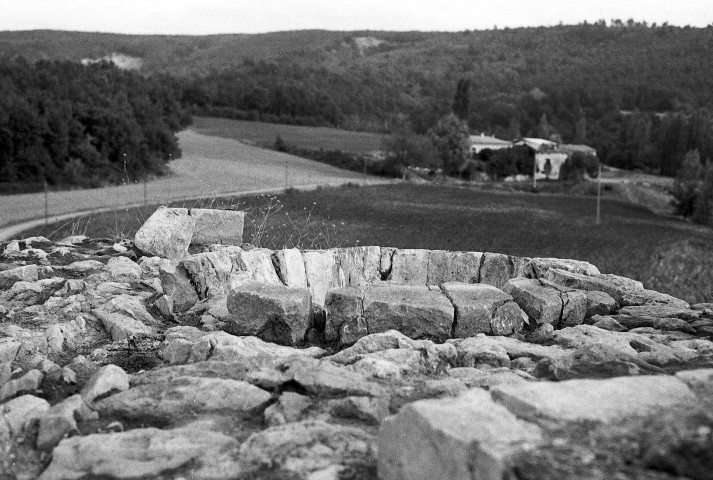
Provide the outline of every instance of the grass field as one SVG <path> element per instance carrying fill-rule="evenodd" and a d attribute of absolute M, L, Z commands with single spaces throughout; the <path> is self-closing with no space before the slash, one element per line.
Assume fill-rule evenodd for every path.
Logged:
<path fill-rule="evenodd" d="M 366 153 L 381 150 L 381 143 L 385 135 L 371 133 L 350 131 L 324 127 L 312 127 L 276 124 L 207 117 L 195 117 L 192 128 L 199 133 L 206 135 L 228 138 L 260 146 L 273 146 L 276 138 L 279 134 L 287 144 L 311 149 L 338 150 L 356 153 Z"/>
<path fill-rule="evenodd" d="M 294 242 L 297 230 L 302 229 L 303 239 L 316 239 L 316 245 L 304 240 L 302 246 L 335 246 L 376 245 L 397 247 L 500 252 L 520 256 L 547 256 L 587 260 L 598 266 L 603 273 L 614 273 L 640 279 L 649 287 L 693 301 L 713 301 L 713 236 L 711 230 L 672 219 L 662 219 L 642 207 L 606 198 L 602 204 L 602 224 L 595 225 L 595 199 L 587 196 L 492 192 L 449 186 L 398 184 L 388 186 L 325 188 L 310 192 L 292 192 L 277 198 L 279 211 L 272 210 L 261 246 L 278 248 Z M 57 231 L 58 225 L 30 232 L 34 234 L 53 233 L 55 238 L 65 235 L 73 225 L 75 234 L 85 232 L 91 236 L 131 235 L 152 212 L 153 207 L 121 211 L 83 219 L 64 226 L 64 231 Z M 266 197 L 239 199 L 223 199 L 213 205 L 236 205 L 250 211 L 250 220 L 265 217 Z M 695 276 L 687 276 L 687 265 L 697 265 Z M 250 242 L 252 233 L 250 221 L 246 227 L 246 240 Z M 197 202 L 182 202 L 174 205 L 197 206 Z M 679 252 L 688 252 L 683 260 Z"/>

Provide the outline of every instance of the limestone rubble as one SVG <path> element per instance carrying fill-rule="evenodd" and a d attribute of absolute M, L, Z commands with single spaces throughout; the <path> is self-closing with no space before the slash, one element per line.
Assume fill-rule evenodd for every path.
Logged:
<path fill-rule="evenodd" d="M 240 215 L 172 213 L 165 228 L 190 222 L 190 236 L 180 245 L 161 245 L 162 257 L 145 255 L 163 239 L 154 230 L 137 235 L 137 245 L 77 237 L 55 242 L 39 237 L 0 244 L 0 400 L 5 422 L 0 422 L 0 478 L 81 479 L 366 478 L 405 479 L 711 478 L 713 464 L 713 306 L 693 304 L 647 289 L 636 281 L 603 273 L 584 261 L 515 257 L 493 253 L 407 250 L 374 246 L 310 251 L 271 251 L 243 245 L 241 231 L 220 232 L 220 221 L 243 221 Z"/>

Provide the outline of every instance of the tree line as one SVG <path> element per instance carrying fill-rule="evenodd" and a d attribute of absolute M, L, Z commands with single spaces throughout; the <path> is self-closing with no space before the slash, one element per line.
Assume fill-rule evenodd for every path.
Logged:
<path fill-rule="evenodd" d="M 135 73 L 120 70 L 111 64 L 102 63 L 86 66 L 70 62 L 41 61 L 32 63 L 19 59 L 0 62 L 0 191 L 8 192 L 40 189 L 45 183 L 54 187 L 95 187 L 126 182 L 134 182 L 143 177 L 163 174 L 169 160 L 181 155 L 175 133 L 189 123 L 190 117 L 179 102 L 179 94 L 167 80 L 157 76 L 147 78 Z"/>

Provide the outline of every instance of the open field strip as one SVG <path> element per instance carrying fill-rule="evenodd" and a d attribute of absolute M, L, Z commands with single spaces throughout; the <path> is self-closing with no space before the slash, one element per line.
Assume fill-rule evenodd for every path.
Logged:
<path fill-rule="evenodd" d="M 172 163 L 173 175 L 169 178 L 163 178 L 147 183 L 147 204 L 164 203 L 169 200 L 191 199 L 278 191 L 287 187 L 314 187 L 318 185 L 337 185 L 349 182 L 363 182 L 367 180 L 363 175 L 282 153 L 262 149 L 224 138 L 211 137 L 188 130 L 179 133 L 179 141 L 184 156 Z M 144 203 L 144 184 L 133 184 L 96 189 L 49 192 L 49 222 L 66 219 L 73 214 L 85 214 L 93 211 L 122 209 Z M 20 231 L 44 223 L 44 193 L 0 196 L 0 240 L 12 234 L 7 227 L 15 225 L 14 232 Z M 370 182 L 384 182 L 372 177 L 368 177 Z M 29 221 L 34 225 L 17 225 Z"/>

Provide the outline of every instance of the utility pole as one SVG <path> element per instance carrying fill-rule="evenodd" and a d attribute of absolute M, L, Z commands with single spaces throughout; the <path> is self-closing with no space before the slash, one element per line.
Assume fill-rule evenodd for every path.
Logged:
<path fill-rule="evenodd" d="M 172 154 L 169 154 L 169 170 L 167 174 L 168 176 L 168 194 L 166 202 L 167 207 L 168 206 L 171 196 L 171 176 L 170 165 L 172 162 Z"/>
<path fill-rule="evenodd" d="M 533 174 L 533 190 L 536 190 L 537 186 L 537 179 L 536 177 L 538 169 L 537 165 L 537 161 L 536 152 L 534 157 Z"/>
<path fill-rule="evenodd" d="M 46 179 L 44 181 L 44 208 L 45 226 L 49 225 L 48 224 L 49 211 L 48 200 L 48 185 Z"/>
<path fill-rule="evenodd" d="M 143 192 L 144 202 L 144 206 L 146 206 L 148 205 L 147 196 L 147 180 L 145 176 L 144 175 L 143 182 Z"/>
<path fill-rule="evenodd" d="M 285 189 L 288 189 L 289 187 L 289 166 L 288 161 L 289 160 L 285 159 Z"/>
<path fill-rule="evenodd" d="M 598 171 L 597 186 L 597 194 L 596 217 L 596 224 L 599 225 L 601 220 L 601 206 L 600 208 L 601 202 L 601 163 L 599 163 Z"/>

